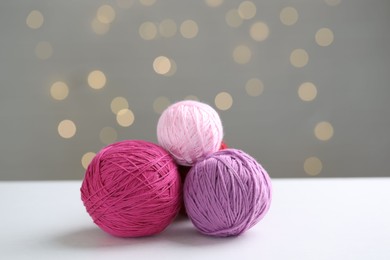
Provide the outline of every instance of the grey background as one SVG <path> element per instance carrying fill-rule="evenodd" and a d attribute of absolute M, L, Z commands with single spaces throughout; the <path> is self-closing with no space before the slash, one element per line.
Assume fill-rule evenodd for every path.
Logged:
<path fill-rule="evenodd" d="M 232 147 L 243 149 L 258 159 L 273 177 L 308 177 L 303 168 L 304 160 L 312 155 L 321 159 L 323 167 L 319 177 L 390 176 L 389 164 L 390 154 L 390 32 L 390 2 L 386 0 L 342 0 L 338 6 L 329 6 L 322 0 L 273 1 L 254 1 L 258 12 L 253 19 L 247 20 L 238 28 L 230 28 L 225 21 L 225 13 L 233 8 L 237 8 L 241 1 L 226 1 L 219 7 L 211 8 L 202 1 L 158 1 L 149 8 L 135 1 L 129 9 L 120 9 L 114 1 L 0 1 L 0 180 L 64 179 L 81 179 L 84 171 L 80 161 L 83 154 L 89 151 L 96 152 L 104 146 L 99 139 L 99 131 L 109 125 L 117 130 L 119 139 L 145 139 L 156 142 L 155 129 L 159 115 L 153 110 L 153 101 L 160 96 L 166 96 L 172 102 L 180 100 L 189 95 L 195 95 L 202 101 L 215 106 L 214 97 L 221 91 L 229 92 L 233 98 L 233 105 L 228 111 L 219 111 L 224 125 L 226 142 Z M 172 38 L 160 38 L 150 41 L 143 40 L 138 33 L 139 25 L 147 20 L 158 23 L 167 18 L 173 19 L 178 26 L 185 20 L 191 19 L 197 22 L 200 30 L 196 38 L 184 39 L 179 32 Z M 117 96 L 125 96 L 135 116 L 134 124 L 126 129 L 118 125 L 110 108 L 110 101 Z M 116 17 L 106 35 L 95 35 L 90 25 L 100 5 L 108 3 L 116 10 Z M 178 70 L 171 78 L 155 74 L 152 66 L 154 57 L 165 55 L 175 60 Z M 258 20 L 266 22 L 270 29 L 269 38 L 262 42 L 255 42 L 248 34 L 250 25 Z M 296 93 L 299 85 L 306 81 L 314 82 L 318 90 L 317 98 L 311 102 L 302 102 Z M 51 84 L 58 80 L 66 81 L 70 89 L 69 96 L 63 101 L 52 100 L 49 92 Z M 243 66 L 235 63 L 232 58 L 233 49 L 240 44 L 245 44 L 252 49 L 252 60 Z M 104 89 L 94 90 L 87 85 L 87 74 L 94 69 L 102 70 L 108 79 Z M 328 141 L 319 141 L 312 131 L 319 121 L 329 121 L 334 127 L 334 136 Z M 309 55 L 309 62 L 304 68 L 294 68 L 289 61 L 289 54 L 295 48 L 304 48 Z M 57 131 L 58 122 L 67 118 L 72 119 L 77 126 L 76 136 L 69 139 L 61 138 Z M 329 27 L 334 32 L 334 41 L 328 48 L 316 45 L 314 34 L 322 27 Z M 297 9 L 300 17 L 295 25 L 287 26 L 280 23 L 279 12 L 288 5 Z M 258 97 L 247 96 L 244 83 L 251 77 L 258 77 L 264 84 L 264 92 Z M 47 60 L 39 60 L 33 52 L 39 41 L 49 41 L 53 47 L 53 55 Z M 26 25 L 26 18 L 32 10 L 39 10 L 44 16 L 43 26 L 35 31 Z"/>

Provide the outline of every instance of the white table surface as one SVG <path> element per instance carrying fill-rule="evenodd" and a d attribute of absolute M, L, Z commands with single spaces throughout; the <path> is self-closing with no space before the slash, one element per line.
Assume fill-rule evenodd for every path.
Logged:
<path fill-rule="evenodd" d="M 79 190 L 81 181 L 53 182 L 0 182 L 0 259 L 110 259 L 114 260 L 125 259 L 178 259 L 182 260 L 195 259 L 256 259 L 260 260 L 275 259 L 319 260 L 324 259 L 357 259 L 390 260 L 390 178 L 374 178 L 370 179 L 325 179 L 273 180 L 273 203 L 269 212 L 263 220 L 253 228 L 237 238 L 211 238 L 197 233 L 189 220 L 177 220 L 165 231 L 159 235 L 146 238 L 118 238 L 108 235 L 95 226 L 82 205 Z"/>

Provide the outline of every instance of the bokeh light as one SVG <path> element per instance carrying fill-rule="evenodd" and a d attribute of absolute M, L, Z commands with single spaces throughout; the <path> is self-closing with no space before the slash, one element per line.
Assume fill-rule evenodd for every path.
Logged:
<path fill-rule="evenodd" d="M 60 136 L 67 139 L 71 138 L 75 135 L 76 131 L 76 126 L 74 122 L 68 119 L 65 119 L 60 122 L 57 129 Z"/>
<path fill-rule="evenodd" d="M 243 23 L 243 21 L 238 12 L 238 10 L 234 9 L 232 9 L 228 11 L 225 16 L 225 20 L 226 22 L 230 27 L 237 28 Z"/>
<path fill-rule="evenodd" d="M 289 26 L 294 25 L 297 21 L 299 16 L 297 10 L 294 8 L 289 6 L 282 9 L 280 13 L 280 21 L 285 25 Z"/>
<path fill-rule="evenodd" d="M 217 94 L 215 98 L 215 104 L 217 108 L 224 111 L 230 109 L 233 103 L 233 99 L 231 95 L 229 93 L 225 92 L 221 92 Z"/>
<path fill-rule="evenodd" d="M 167 97 L 161 96 L 157 98 L 156 98 L 153 103 L 153 109 L 157 114 L 161 114 L 171 103 L 169 99 Z"/>
<path fill-rule="evenodd" d="M 164 76 L 168 76 L 168 77 L 172 76 L 176 73 L 177 69 L 177 65 L 176 63 L 173 59 L 169 59 L 170 64 L 171 64 L 170 68 L 168 72 L 164 74 Z"/>
<path fill-rule="evenodd" d="M 139 35 L 140 35 L 142 39 L 147 40 L 152 40 L 156 38 L 157 32 L 157 28 L 155 24 L 151 22 L 147 21 L 147 22 L 142 23 L 139 28 Z"/>
<path fill-rule="evenodd" d="M 155 59 L 153 62 L 153 68 L 156 73 L 159 74 L 163 75 L 168 73 L 170 71 L 171 67 L 171 63 L 170 59 L 164 56 L 160 56 L 156 58 Z"/>
<path fill-rule="evenodd" d="M 61 81 L 56 81 L 58 82 L 53 83 L 50 89 L 50 93 L 53 99 L 58 100 L 63 100 L 67 97 L 69 93 L 69 89 L 66 83 Z"/>
<path fill-rule="evenodd" d="M 89 86 L 94 89 L 100 89 L 104 87 L 106 83 L 107 80 L 105 75 L 102 71 L 98 70 L 97 70 L 90 72 L 87 79 Z"/>
<path fill-rule="evenodd" d="M 252 53 L 250 49 L 245 45 L 240 45 L 236 47 L 233 52 L 233 58 L 236 63 L 240 64 L 244 64 L 248 63 L 251 59 Z"/>
<path fill-rule="evenodd" d="M 105 24 L 109 24 L 113 22 L 115 18 L 116 14 L 115 11 L 112 6 L 106 4 L 99 7 L 97 11 L 96 17 L 98 21 Z"/>
<path fill-rule="evenodd" d="M 248 20 L 252 18 L 256 15 L 256 7 L 254 3 L 250 1 L 245 1 L 241 3 L 240 4 L 238 8 L 238 12 L 241 18 L 245 20 Z"/>
<path fill-rule="evenodd" d="M 131 126 L 134 122 L 135 118 L 134 113 L 129 109 L 122 109 L 117 113 L 116 118 L 118 124 L 123 127 L 127 127 Z"/>
<path fill-rule="evenodd" d="M 311 82 L 305 82 L 301 84 L 298 89 L 298 95 L 301 100 L 306 101 L 311 101 L 315 99 L 317 95 L 317 89 L 315 85 Z"/>
<path fill-rule="evenodd" d="M 191 39 L 197 36 L 199 30 L 196 22 L 192 20 L 187 20 L 183 22 L 180 27 L 180 32 L 183 37 L 189 39 Z"/>
<path fill-rule="evenodd" d="M 81 159 L 81 163 L 84 169 L 87 169 L 90 163 L 95 156 L 96 154 L 93 152 L 88 152 L 84 154 Z"/>
<path fill-rule="evenodd" d="M 315 35 L 315 40 L 318 45 L 324 47 L 328 46 L 332 43 L 334 39 L 334 35 L 332 31 L 328 28 L 322 28 L 318 30 Z"/>
<path fill-rule="evenodd" d="M 323 167 L 320 159 L 314 156 L 306 159 L 304 163 L 304 170 L 308 175 L 313 176 L 319 175 L 321 172 Z"/>
<path fill-rule="evenodd" d="M 250 29 L 250 36 L 256 41 L 263 41 L 268 38 L 269 34 L 269 28 L 267 24 L 263 22 L 257 22 L 253 24 L 252 25 Z"/>
<path fill-rule="evenodd" d="M 114 98 L 113 98 L 110 105 L 111 111 L 116 115 L 120 110 L 129 108 L 129 105 L 127 99 L 123 97 L 119 96 Z"/>
<path fill-rule="evenodd" d="M 303 49 L 296 49 L 294 50 L 293 50 L 290 56 L 290 62 L 294 67 L 299 68 L 306 66 L 309 60 L 309 56 L 307 52 Z"/>
<path fill-rule="evenodd" d="M 216 7 L 220 6 L 223 2 L 223 0 L 204 0 L 206 4 L 210 7 Z"/>
<path fill-rule="evenodd" d="M 34 10 L 30 12 L 26 19 L 26 25 L 32 29 L 38 29 L 42 26 L 44 22 L 44 18 L 41 12 L 37 10 Z"/>
<path fill-rule="evenodd" d="M 332 138 L 334 131 L 333 127 L 329 122 L 325 121 L 319 123 L 315 126 L 314 133 L 317 139 L 321 140 L 322 141 L 326 141 Z"/>
<path fill-rule="evenodd" d="M 250 78 L 246 83 L 245 87 L 246 93 L 250 96 L 256 97 L 257 96 L 261 95 L 263 91 L 264 87 L 262 81 L 257 78 Z"/>

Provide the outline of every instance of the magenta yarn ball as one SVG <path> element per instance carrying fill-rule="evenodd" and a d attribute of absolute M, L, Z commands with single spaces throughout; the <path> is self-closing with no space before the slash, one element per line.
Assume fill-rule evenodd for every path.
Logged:
<path fill-rule="evenodd" d="M 204 234 L 219 237 L 236 236 L 241 234 L 259 222 L 267 212 L 271 204 L 272 190 L 270 177 L 263 167 L 252 157 L 244 152 L 236 149 L 225 149 L 217 152 L 198 162 L 192 167 L 185 180 L 183 192 L 185 205 L 188 216 L 199 231 Z"/>
<path fill-rule="evenodd" d="M 168 107 L 162 114 L 159 119 L 157 127 L 157 136 L 159 144 L 172 154 L 178 164 L 186 166 L 191 166 L 197 161 L 202 159 L 210 154 L 219 150 L 223 136 L 223 127 L 218 113 L 210 106 L 200 102 L 187 100 L 178 102 Z"/>
<path fill-rule="evenodd" d="M 81 188 L 81 197 L 87 211 L 96 225 L 106 232 L 115 236 L 124 237 L 139 237 L 157 234 L 164 230 L 174 219 L 181 206 L 181 192 L 182 186 L 177 166 L 170 154 L 158 145 L 146 141 L 128 140 L 115 143 L 103 148 L 92 160 L 87 169 Z"/>

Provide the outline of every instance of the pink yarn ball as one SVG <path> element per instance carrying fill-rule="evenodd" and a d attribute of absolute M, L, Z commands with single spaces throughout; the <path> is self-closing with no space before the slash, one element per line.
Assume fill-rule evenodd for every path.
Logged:
<path fill-rule="evenodd" d="M 159 144 L 172 154 L 178 164 L 188 166 L 194 165 L 194 163 L 219 150 L 223 136 L 223 127 L 218 113 L 210 106 L 200 102 L 187 100 L 175 103 L 168 107 L 162 114 L 159 119 L 157 127 L 157 136 Z"/>
<path fill-rule="evenodd" d="M 110 145 L 102 149 L 93 159 L 87 169 L 81 188 L 81 197 L 87 211 L 97 225 L 106 232 L 115 236 L 124 237 L 137 237 L 153 235 L 161 232 L 173 221 L 181 206 L 181 182 L 177 167 L 171 155 L 158 145 L 144 141 L 122 141 Z"/>

